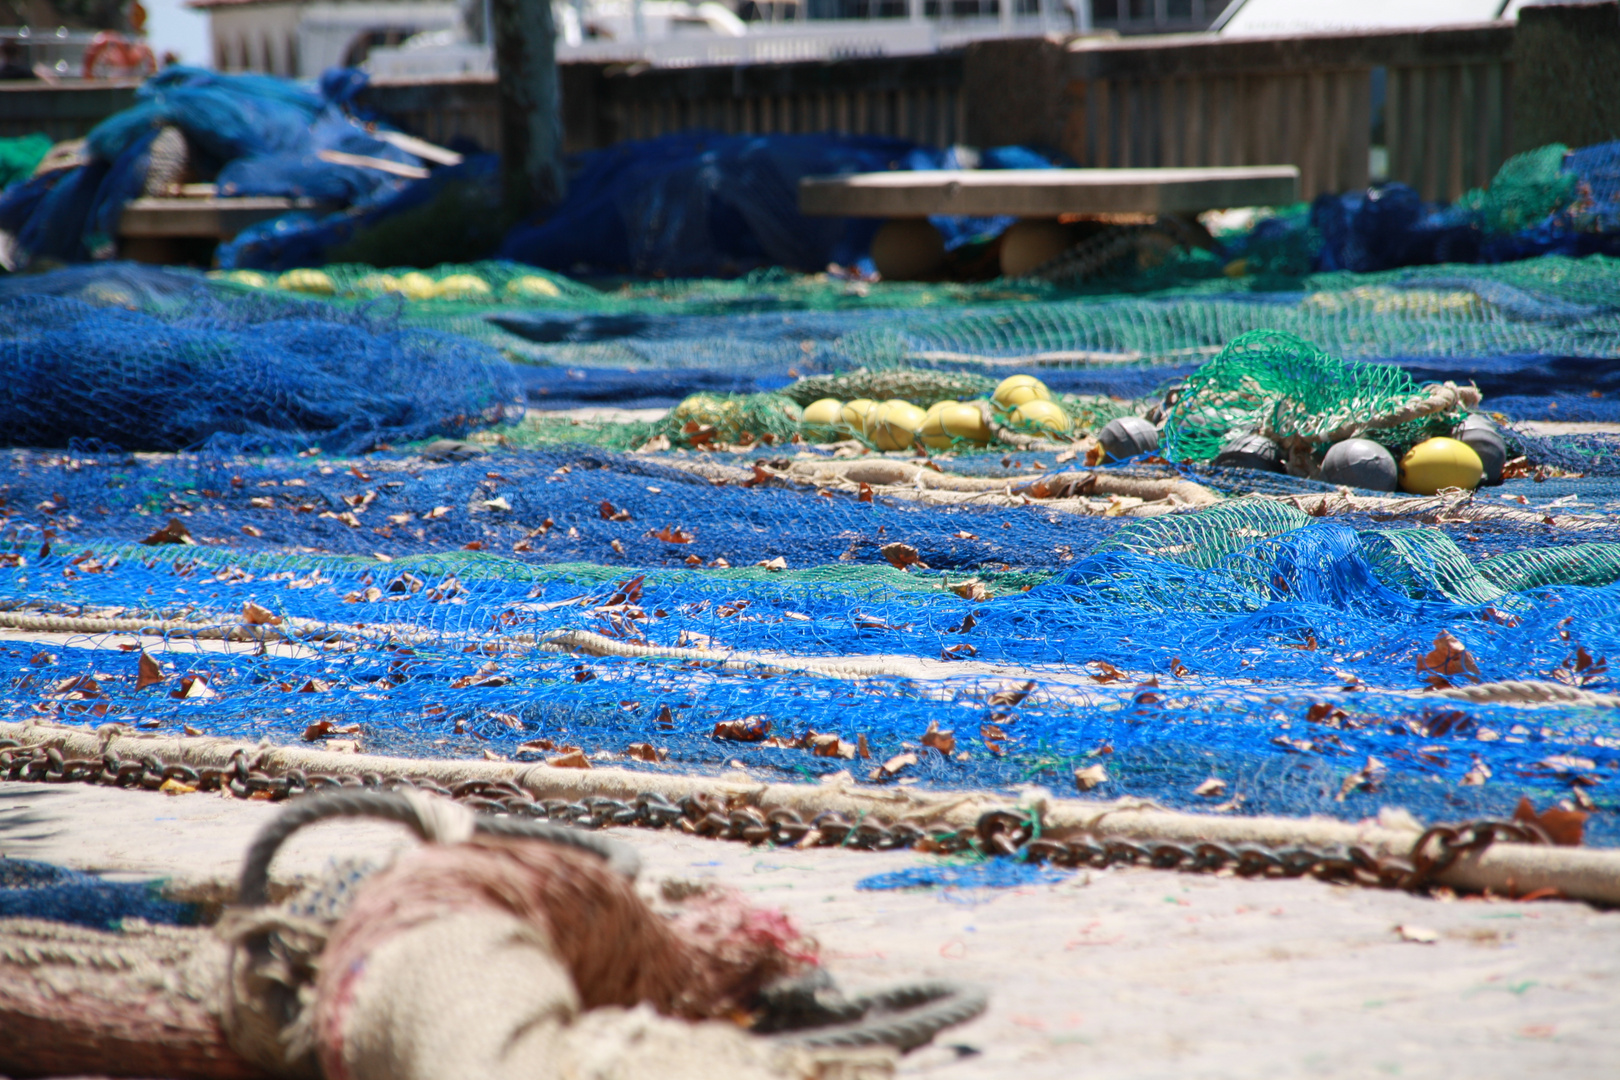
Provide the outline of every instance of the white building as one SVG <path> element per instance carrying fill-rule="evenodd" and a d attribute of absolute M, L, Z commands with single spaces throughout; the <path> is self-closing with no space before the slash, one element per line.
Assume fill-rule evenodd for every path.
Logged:
<path fill-rule="evenodd" d="M 457 29 L 461 25 L 458 9 L 453 0 L 189 0 L 189 6 L 209 15 L 213 68 L 230 72 L 253 71 L 292 77 L 315 77 L 329 67 L 361 64 L 373 47 L 398 44 L 418 34 Z"/>

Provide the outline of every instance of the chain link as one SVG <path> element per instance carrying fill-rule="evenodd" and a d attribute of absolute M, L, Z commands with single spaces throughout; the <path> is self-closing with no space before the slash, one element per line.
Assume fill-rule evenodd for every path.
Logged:
<path fill-rule="evenodd" d="M 1551 838 L 1535 823 L 1486 819 L 1428 827 L 1405 857 L 1380 855 L 1361 845 L 1314 847 L 1120 839 L 1086 834 L 1058 839 L 1044 835 L 1038 815 L 998 809 L 984 813 L 970 829 L 943 823 L 889 825 L 863 817 L 854 821 L 834 811 L 819 812 L 807 821 L 791 810 L 733 806 L 717 795 L 693 794 L 674 802 L 655 792 L 643 792 L 628 801 L 601 796 L 538 800 L 511 780 L 469 780 L 448 789 L 432 781 L 381 776 L 377 773 L 310 773 L 297 768 L 272 776 L 238 749 L 227 767 L 195 769 L 183 763 L 166 763 L 154 756 L 67 759 L 55 747 L 24 747 L 15 739 L 0 739 L 0 778 L 48 783 L 79 782 L 155 790 L 170 781 L 203 791 L 228 790 L 235 798 L 278 801 L 311 791 L 349 787 L 382 790 L 415 789 L 450 798 L 480 813 L 526 816 L 592 829 L 616 826 L 675 828 L 692 835 L 787 847 L 845 847 L 867 850 L 911 849 L 926 853 L 1001 856 L 1073 869 L 1138 865 L 1187 872 L 1230 872 L 1240 877 L 1312 878 L 1381 888 L 1423 891 L 1463 856 L 1479 853 L 1497 841 L 1547 845 Z"/>

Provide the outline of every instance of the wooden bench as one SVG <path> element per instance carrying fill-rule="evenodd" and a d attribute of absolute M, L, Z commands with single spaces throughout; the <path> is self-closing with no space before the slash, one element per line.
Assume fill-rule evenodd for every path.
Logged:
<path fill-rule="evenodd" d="M 1055 218 L 1066 215 L 1193 214 L 1212 209 L 1290 204 L 1300 200 L 1299 169 L 1293 165 L 1276 166 L 1113 169 L 984 170 L 899 171 L 804 178 L 799 185 L 800 211 L 807 215 L 887 218 L 956 215 Z"/>
<path fill-rule="evenodd" d="M 298 209 L 324 215 L 336 207 L 316 200 L 261 196 L 221 197 L 210 195 L 139 197 L 126 205 L 117 228 L 121 257 L 152 264 L 195 263 L 206 265 L 212 261 L 214 247 L 235 237 L 246 228 Z M 209 188 L 213 185 L 186 185 Z"/>

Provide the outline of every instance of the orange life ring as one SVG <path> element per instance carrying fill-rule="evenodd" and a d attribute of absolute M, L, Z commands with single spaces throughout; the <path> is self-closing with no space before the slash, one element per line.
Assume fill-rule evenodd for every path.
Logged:
<path fill-rule="evenodd" d="M 122 35 L 104 30 L 96 34 L 83 56 L 83 75 L 87 79 L 144 77 L 154 74 L 157 69 L 156 59 L 150 48 L 142 41 L 128 41 Z"/>

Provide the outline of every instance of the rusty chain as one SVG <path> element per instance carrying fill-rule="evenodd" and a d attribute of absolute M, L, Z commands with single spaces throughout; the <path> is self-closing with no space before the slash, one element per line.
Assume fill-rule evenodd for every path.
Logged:
<path fill-rule="evenodd" d="M 199 769 L 147 755 L 122 758 L 110 752 L 98 758 L 67 759 L 54 747 L 24 747 L 15 739 L 0 739 L 0 776 L 7 780 L 90 783 L 155 791 L 171 781 L 202 791 L 227 790 L 236 798 L 278 801 L 312 791 L 348 787 L 379 790 L 414 789 L 444 796 L 482 813 L 516 815 L 594 829 L 610 826 L 673 828 L 698 836 L 780 846 L 853 848 L 864 850 L 910 849 L 926 853 L 1001 856 L 1069 868 L 1137 865 L 1188 872 L 1229 872 L 1242 877 L 1305 878 L 1422 892 L 1461 857 L 1482 851 L 1498 840 L 1536 844 L 1551 843 L 1544 831 L 1534 823 L 1488 819 L 1432 826 L 1422 833 L 1406 857 L 1381 855 L 1359 844 L 1329 848 L 1107 838 L 1089 834 L 1058 839 L 1043 835 L 1038 817 L 1009 810 L 988 810 L 971 828 L 855 820 L 829 810 L 805 820 L 790 810 L 732 806 L 717 796 L 694 794 L 672 803 L 658 793 L 644 792 L 627 801 L 592 795 L 576 801 L 537 799 L 512 781 L 470 780 L 448 789 L 434 782 L 363 773 L 324 773 L 293 769 L 274 776 L 250 763 L 246 750 L 238 750 L 227 767 Z"/>

